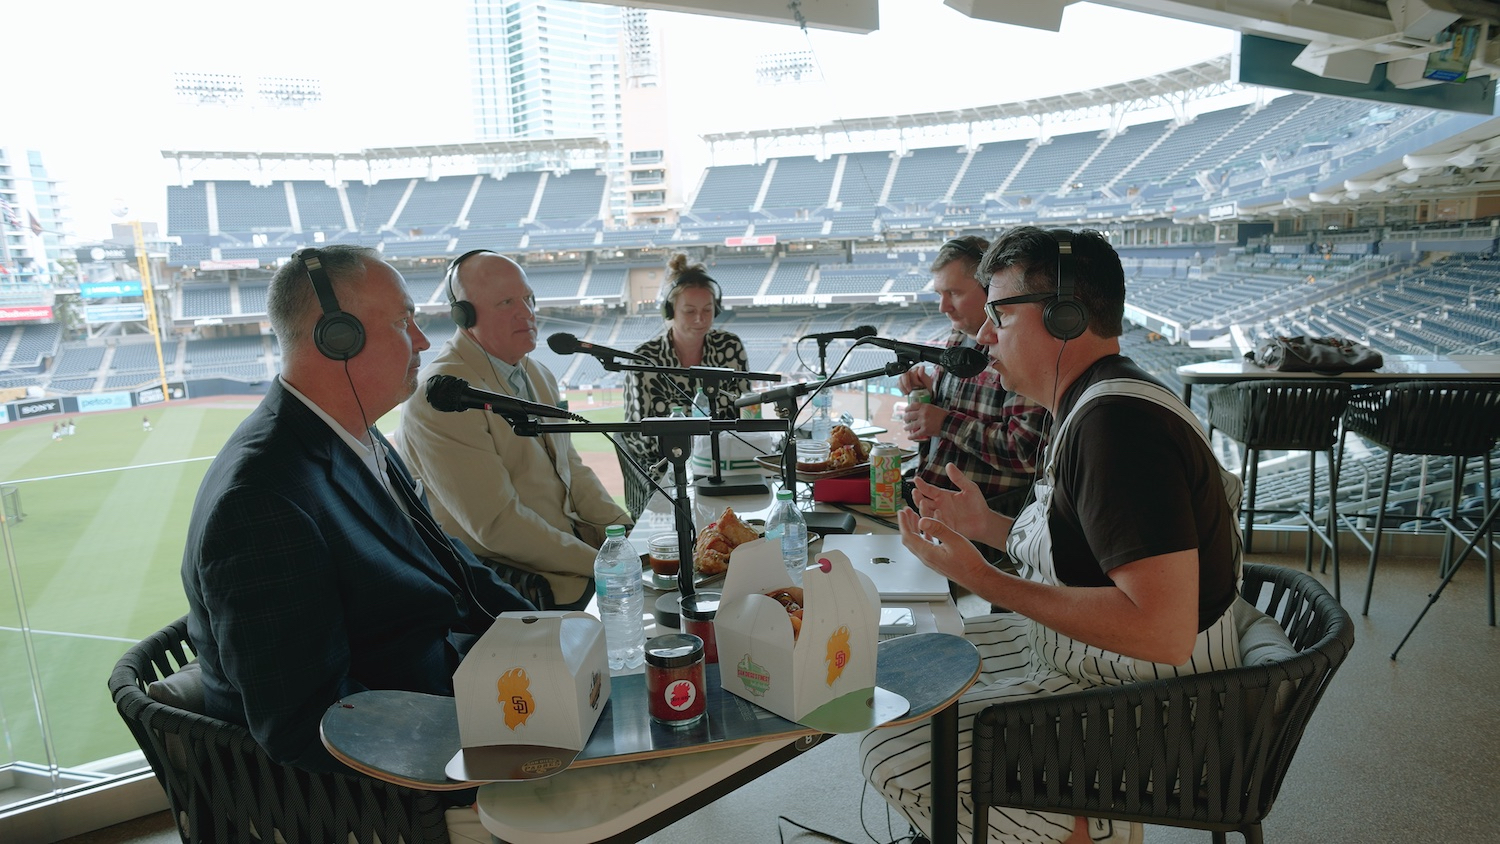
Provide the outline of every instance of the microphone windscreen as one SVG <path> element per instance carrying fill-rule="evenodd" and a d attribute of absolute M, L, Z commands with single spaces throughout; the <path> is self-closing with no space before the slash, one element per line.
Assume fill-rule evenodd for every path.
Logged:
<path fill-rule="evenodd" d="M 990 362 L 988 355 L 978 349 L 962 346 L 945 349 L 940 358 L 940 363 L 947 372 L 959 378 L 968 378 L 976 376 L 982 372 L 989 366 Z"/>
<path fill-rule="evenodd" d="M 557 354 L 573 354 L 577 352 L 579 347 L 579 341 L 574 334 L 567 333 L 554 333 L 548 337 L 547 343 L 550 349 Z"/>
<path fill-rule="evenodd" d="M 853 330 L 854 340 L 877 335 L 877 330 L 873 326 L 867 325 L 862 325 Z"/>
<path fill-rule="evenodd" d="M 435 409 L 444 412 L 455 412 L 467 409 L 462 400 L 462 396 L 468 385 L 464 379 L 449 375 L 436 374 L 428 377 L 426 395 L 429 404 Z"/>

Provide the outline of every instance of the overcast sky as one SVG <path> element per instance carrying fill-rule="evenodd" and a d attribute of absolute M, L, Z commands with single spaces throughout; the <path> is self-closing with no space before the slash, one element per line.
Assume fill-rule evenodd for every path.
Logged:
<path fill-rule="evenodd" d="M 160 150 L 350 151 L 368 147 L 472 140 L 464 34 L 465 0 L 360 0 L 259 0 L 249 3 L 192 0 L 82 1 L 14 4 L 7 12 L 7 111 L 0 138 L 6 144 L 41 150 L 51 173 L 65 180 L 78 234 L 85 239 L 108 236 L 112 205 L 124 203 L 133 217 L 165 223 L 165 186 L 176 177 Z M 662 13 L 668 58 L 665 80 L 685 136 L 752 127 L 773 127 L 869 116 L 1001 103 L 1091 88 L 1188 65 L 1232 51 L 1238 37 L 1231 32 L 1082 3 L 1066 8 L 1061 34 L 972 20 L 934 0 L 881 0 L 881 30 L 865 36 Z M 174 71 L 320 78 L 325 96 L 320 116 L 266 110 L 230 115 L 186 109 L 171 98 Z M 796 86 L 756 87 L 752 71 L 758 54 L 811 49 L 819 65 L 820 79 Z"/>

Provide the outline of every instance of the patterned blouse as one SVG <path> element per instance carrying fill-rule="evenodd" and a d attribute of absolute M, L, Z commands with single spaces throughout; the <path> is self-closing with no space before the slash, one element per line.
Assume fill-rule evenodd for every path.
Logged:
<path fill-rule="evenodd" d="M 644 418 L 670 416 L 672 406 L 689 407 L 697 386 L 685 377 L 649 372 L 626 371 L 624 383 L 624 417 L 626 421 L 637 421 Z M 702 366 L 748 370 L 748 359 L 742 341 L 733 333 L 719 329 L 711 329 L 706 335 Z M 653 366 L 684 367 L 671 343 L 671 328 L 665 332 L 643 343 L 634 350 Z M 732 402 L 750 387 L 748 380 L 720 381 L 714 408 L 714 418 L 735 418 L 737 414 Z M 660 459 L 656 438 L 624 433 L 622 440 L 631 454 L 640 465 L 648 467 Z M 711 388 L 705 384 L 705 392 L 711 394 Z"/>

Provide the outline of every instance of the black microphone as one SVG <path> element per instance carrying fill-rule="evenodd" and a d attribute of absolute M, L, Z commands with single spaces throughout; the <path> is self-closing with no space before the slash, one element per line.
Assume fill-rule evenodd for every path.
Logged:
<path fill-rule="evenodd" d="M 471 387 L 467 381 L 456 376 L 436 374 L 428 377 L 426 395 L 430 405 L 437 410 L 445 412 L 457 412 L 478 408 L 505 415 L 528 415 L 549 418 L 577 420 L 577 416 L 564 409 Z"/>
<path fill-rule="evenodd" d="M 916 358 L 922 361 L 941 365 L 948 373 L 960 378 L 969 378 L 979 374 L 991 364 L 988 355 L 980 350 L 964 346 L 958 346 L 947 348 L 917 344 L 880 337 L 867 337 L 860 339 L 860 343 L 870 344 L 895 351 L 903 356 Z"/>
<path fill-rule="evenodd" d="M 852 339 L 856 340 L 877 335 L 877 331 L 873 326 L 863 325 L 855 328 L 828 332 L 810 334 L 799 338 L 798 342 L 809 340 L 815 340 L 819 342 L 825 342 L 836 339 Z"/>
<path fill-rule="evenodd" d="M 566 355 L 583 352 L 604 360 L 619 358 L 646 363 L 650 363 L 649 359 L 639 354 L 614 349 L 579 340 L 575 335 L 568 333 L 554 333 L 548 337 L 547 344 L 553 352 Z"/>

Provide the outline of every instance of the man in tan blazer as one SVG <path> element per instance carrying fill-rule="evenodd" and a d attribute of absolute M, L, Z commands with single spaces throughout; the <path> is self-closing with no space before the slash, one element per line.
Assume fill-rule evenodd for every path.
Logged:
<path fill-rule="evenodd" d="M 608 524 L 633 524 L 574 450 L 569 434 L 519 437 L 501 416 L 481 411 L 440 412 L 432 408 L 421 389 L 405 403 L 394 444 L 415 475 L 425 484 L 434 515 L 442 526 L 482 559 L 508 566 L 544 575 L 558 608 L 582 608 L 592 597 L 592 563 Z M 522 268 L 508 257 L 479 250 L 461 256 L 450 264 L 445 282 L 454 320 L 459 328 L 420 375 L 423 382 L 435 374 L 457 376 L 476 388 L 551 405 L 559 402 L 555 375 L 527 356 L 536 346 L 535 298 Z"/>

